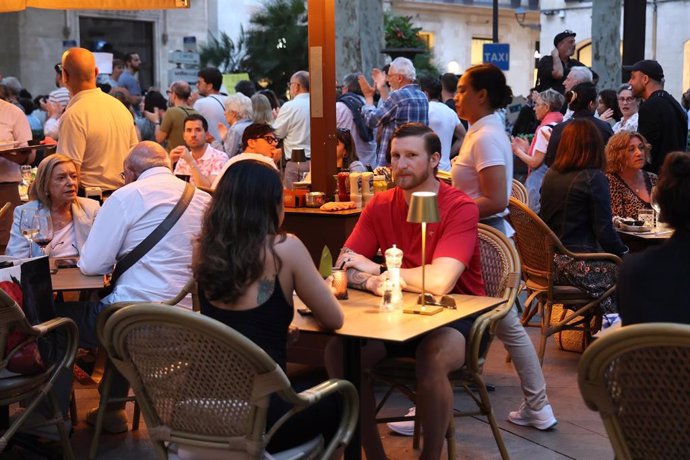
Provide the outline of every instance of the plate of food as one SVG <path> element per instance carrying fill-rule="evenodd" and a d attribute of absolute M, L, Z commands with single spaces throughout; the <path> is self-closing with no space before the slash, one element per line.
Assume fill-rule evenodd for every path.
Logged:
<path fill-rule="evenodd" d="M 635 233 L 645 233 L 652 232 L 652 227 L 646 226 L 644 221 L 636 219 L 616 217 L 614 220 L 614 223 L 617 229 L 628 232 Z"/>

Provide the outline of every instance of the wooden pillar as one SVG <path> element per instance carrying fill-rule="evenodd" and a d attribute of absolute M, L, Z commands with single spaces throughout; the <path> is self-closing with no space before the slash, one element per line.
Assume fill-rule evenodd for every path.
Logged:
<path fill-rule="evenodd" d="M 329 198 L 333 195 L 335 188 L 335 182 L 332 177 L 336 172 L 336 152 L 335 94 L 336 90 L 335 37 L 335 0 L 308 0 L 308 35 L 309 57 L 311 124 L 311 154 L 312 190 L 325 192 Z"/>

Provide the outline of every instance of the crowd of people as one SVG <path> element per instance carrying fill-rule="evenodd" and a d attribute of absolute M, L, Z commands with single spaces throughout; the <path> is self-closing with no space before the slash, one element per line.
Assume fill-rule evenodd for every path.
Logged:
<path fill-rule="evenodd" d="M 412 61 L 398 57 L 385 69 L 373 69 L 370 80 L 360 71 L 345 76 L 336 104 L 337 168 L 355 173 L 382 167 L 390 169 L 394 183 L 367 204 L 336 262 L 347 269 L 348 285 L 381 296 L 388 275 L 375 256 L 395 244 L 404 251 L 401 277 L 406 288 L 417 291 L 422 285 L 420 227 L 405 220 L 412 192 L 436 192 L 441 221 L 428 226 L 426 288 L 430 293 L 484 295 L 477 231 L 479 221 L 512 236 L 508 213 L 516 157 L 526 164 L 529 205 L 572 252 L 609 252 L 626 258 L 622 268 L 605 263 L 580 264 L 559 255 L 555 261 L 556 278 L 595 295 L 619 281 L 619 300 L 606 308 L 619 309 L 625 323 L 665 319 L 689 323 L 687 294 L 690 226 L 690 165 L 687 111 L 663 89 L 664 71 L 656 61 L 644 60 L 624 69 L 631 72 L 630 82 L 614 90 L 598 91 L 591 70 L 573 59 L 575 33 L 567 30 L 555 36 L 553 53 L 541 59 L 532 100 L 535 117 L 522 134 L 534 134 L 532 141 L 509 135 L 501 112 L 510 102 L 513 94 L 502 71 L 490 64 L 472 66 L 461 77 L 418 78 Z M 238 330 L 263 348 L 281 367 L 286 368 L 288 329 L 293 317 L 292 293 L 294 289 L 324 329 L 342 328 L 344 315 L 327 281 L 322 281 L 302 241 L 282 232 L 283 188 L 290 188 L 311 169 L 309 72 L 299 71 L 290 78 L 289 101 L 282 104 L 272 91 L 257 91 L 252 82 L 240 82 L 232 95 L 225 94 L 220 71 L 211 67 L 199 70 L 196 93 L 188 82 L 172 82 L 166 91 L 141 91 L 136 73 L 142 62 L 134 52 L 114 64 L 107 86 L 99 85 L 94 55 L 86 49 L 71 48 L 55 68 L 58 89 L 42 100 L 39 111 L 18 108 L 4 79 L 0 87 L 0 121 L 13 128 L 0 133 L 0 142 L 10 135 L 17 146 L 26 145 L 38 130 L 57 141 L 57 152 L 40 161 L 27 204 L 19 201 L 20 165 L 34 162 L 33 153 L 0 158 L 0 199 L 18 207 L 1 221 L 7 232 L 7 254 L 21 257 L 41 255 L 21 233 L 22 214 L 49 209 L 55 233 L 47 251 L 53 256 L 79 257 L 78 266 L 84 274 L 114 274 L 111 292 L 97 301 L 59 304 L 57 314 L 75 319 L 82 347 L 96 348 L 95 323 L 103 308 L 120 301 L 159 301 L 174 297 L 191 276 L 198 282 L 202 313 Z M 452 390 L 447 374 L 462 366 L 473 316 L 445 326 L 401 346 L 369 340 L 362 359 L 370 367 L 388 355 L 417 357 L 417 409 L 424 437 L 421 459 L 438 459 L 452 411 Z M 546 382 L 534 348 L 514 306 L 496 328 L 519 377 L 524 400 L 507 417 L 512 423 L 548 430 L 558 423 L 546 393 Z M 655 199 L 661 210 L 660 218 L 676 231 L 667 245 L 632 258 L 613 226 L 613 216 L 637 218 L 641 210 L 651 209 Z M 363 446 L 369 459 L 386 458 L 374 420 L 373 384 L 365 379 L 361 386 Z M 303 414 L 302 430 L 277 435 L 268 450 L 281 449 L 289 442 L 333 429 L 318 411 Z M 652 315 L 640 287 L 653 282 L 667 289 L 669 306 L 684 301 L 682 310 Z M 128 429 L 123 404 L 109 405 L 104 430 L 115 433 Z M 334 339 L 325 351 L 328 370 L 332 376 L 342 375 L 342 345 Z M 67 411 L 72 375 L 63 375 L 55 387 L 63 410 Z M 647 265 L 673 265 L 675 275 L 650 278 Z M 126 379 L 116 374 L 111 396 L 125 396 L 129 389 Z M 273 400 L 269 409 L 269 425 L 288 409 Z M 388 425 L 395 431 L 410 433 L 408 421 Z M 439 170 L 447 171 L 450 184 L 436 178 Z M 101 201 L 87 199 L 95 189 Z"/>

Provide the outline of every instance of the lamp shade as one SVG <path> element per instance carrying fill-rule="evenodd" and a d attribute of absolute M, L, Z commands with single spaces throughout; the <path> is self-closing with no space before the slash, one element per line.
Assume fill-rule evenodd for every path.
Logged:
<path fill-rule="evenodd" d="M 307 161 L 306 155 L 304 149 L 298 148 L 300 149 L 293 149 L 291 152 L 291 156 L 290 161 L 294 162 L 298 162 L 302 163 Z"/>
<path fill-rule="evenodd" d="M 414 223 L 432 223 L 441 221 L 438 207 L 437 194 L 432 192 L 415 192 L 412 194 L 407 217 L 407 222 Z"/>

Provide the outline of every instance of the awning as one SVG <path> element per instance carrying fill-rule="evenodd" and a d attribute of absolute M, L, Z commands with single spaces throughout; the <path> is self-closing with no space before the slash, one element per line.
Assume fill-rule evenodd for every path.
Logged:
<path fill-rule="evenodd" d="M 19 11 L 29 8 L 58 9 L 86 9 L 109 10 L 136 10 L 159 9 L 172 9 L 189 8 L 190 0 L 2 0 L 0 3 L 0 12 L 12 12 Z"/>

